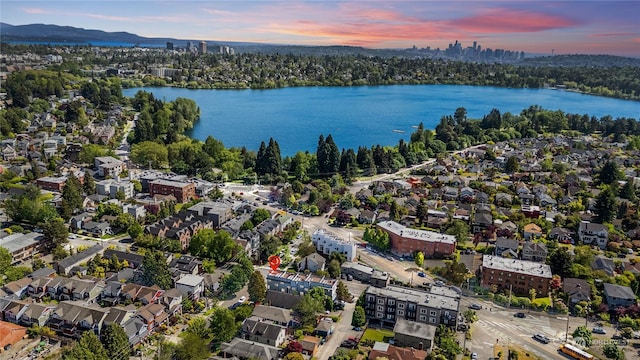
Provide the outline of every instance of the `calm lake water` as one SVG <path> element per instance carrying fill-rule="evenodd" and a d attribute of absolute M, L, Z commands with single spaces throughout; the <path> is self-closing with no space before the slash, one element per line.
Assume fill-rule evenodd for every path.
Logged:
<path fill-rule="evenodd" d="M 210 135 L 222 141 L 226 147 L 246 147 L 251 150 L 257 150 L 261 141 L 267 142 L 271 136 L 279 143 L 282 155 L 293 155 L 297 150 L 315 152 L 319 135 L 331 134 L 339 148 L 352 148 L 357 150 L 357 146 L 386 145 L 396 145 L 401 138 L 408 140 L 414 126 L 423 121 L 425 128 L 433 129 L 444 115 L 453 115 L 457 107 L 466 107 L 469 118 L 480 118 L 496 107 L 501 113 L 510 112 L 517 114 L 532 105 L 539 105 L 546 109 L 598 116 L 627 117 L 640 119 L 640 102 L 628 101 L 549 89 L 518 89 L 472 86 L 444 85 L 395 85 L 391 86 L 347 87 L 304 87 L 263 90 L 194 90 L 179 88 L 144 88 L 158 98 L 167 101 L 180 97 L 193 99 L 201 109 L 201 118 L 190 133 L 192 137 L 203 140 Z M 124 96 L 133 96 L 142 88 L 124 89 Z"/>

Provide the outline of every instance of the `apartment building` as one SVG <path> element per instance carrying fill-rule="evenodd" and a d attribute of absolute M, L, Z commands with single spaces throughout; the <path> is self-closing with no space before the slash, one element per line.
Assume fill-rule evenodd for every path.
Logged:
<path fill-rule="evenodd" d="M 481 270 L 481 285 L 486 287 L 497 286 L 499 290 L 511 290 L 514 294 L 527 296 L 531 288 L 535 289 L 538 296 L 547 296 L 550 290 L 550 284 L 552 277 L 550 266 L 539 262 L 505 258 L 491 255 L 484 255 Z"/>
<path fill-rule="evenodd" d="M 318 252 L 328 256 L 335 251 L 346 256 L 347 261 L 354 261 L 356 258 L 356 246 L 355 242 L 347 241 L 323 229 L 317 229 L 312 235 L 311 239 L 313 244 L 315 245 Z"/>
<path fill-rule="evenodd" d="M 411 255 L 416 252 L 421 251 L 427 258 L 438 257 L 442 257 L 450 255 L 455 251 L 456 245 L 456 241 L 455 236 L 443 234 L 431 231 L 412 229 L 402 225 L 393 221 L 386 221 L 376 224 L 380 229 L 388 233 L 391 245 L 391 252 L 400 256 Z"/>
<path fill-rule="evenodd" d="M 191 200 L 195 198 L 195 185 L 191 183 L 161 179 L 157 179 L 149 183 L 149 190 L 151 198 L 157 194 L 164 195 L 173 195 L 179 203 L 184 203 Z"/>
<path fill-rule="evenodd" d="M 323 289 L 326 295 L 331 297 L 331 299 L 335 300 L 337 296 L 337 280 L 312 274 L 292 273 L 277 271 L 271 271 L 267 277 L 267 289 L 290 294 L 303 294 L 315 287 L 319 287 Z"/>
<path fill-rule="evenodd" d="M 365 291 L 365 313 L 370 323 L 393 329 L 397 319 L 402 319 L 436 326 L 443 324 L 451 327 L 455 327 L 459 311 L 460 296 L 454 291 L 445 287 L 433 287 L 441 290 L 434 292 L 394 286 L 388 286 L 384 288 L 369 286 Z"/>

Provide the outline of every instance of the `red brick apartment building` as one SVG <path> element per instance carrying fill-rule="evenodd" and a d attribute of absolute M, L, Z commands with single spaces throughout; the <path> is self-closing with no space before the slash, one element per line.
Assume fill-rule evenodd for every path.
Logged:
<path fill-rule="evenodd" d="M 429 231 L 412 229 L 392 221 L 387 221 L 376 224 L 380 229 L 388 233 L 391 245 L 391 251 L 395 254 L 402 256 L 406 255 L 410 255 L 420 250 L 427 258 L 450 255 L 455 251 L 456 245 L 456 241 L 455 236 Z"/>
<path fill-rule="evenodd" d="M 173 195 L 179 203 L 184 203 L 191 200 L 195 198 L 195 184 L 161 179 L 159 179 L 151 182 L 149 185 L 150 196 L 152 197 L 158 194 L 163 195 Z"/>
<path fill-rule="evenodd" d="M 547 296 L 549 292 L 552 278 L 552 273 L 549 265 L 544 264 L 537 262 L 515 259 L 505 258 L 498 256 L 488 255 L 484 255 L 481 270 L 481 285 L 486 287 L 497 286 L 499 290 L 508 290 L 511 288 L 512 292 L 517 295 L 528 295 L 531 288 L 535 289 L 537 296 Z"/>

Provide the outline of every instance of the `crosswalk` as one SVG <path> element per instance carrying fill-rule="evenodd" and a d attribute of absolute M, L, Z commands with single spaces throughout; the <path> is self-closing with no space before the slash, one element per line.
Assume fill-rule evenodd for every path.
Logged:
<path fill-rule="evenodd" d="M 536 333 L 542 333 L 553 339 L 564 335 L 564 332 L 561 333 L 551 327 L 549 320 L 545 317 L 540 317 L 530 316 L 525 319 L 502 320 L 480 319 L 477 323 L 483 328 L 490 332 L 498 331 L 508 337 L 530 337 Z"/>

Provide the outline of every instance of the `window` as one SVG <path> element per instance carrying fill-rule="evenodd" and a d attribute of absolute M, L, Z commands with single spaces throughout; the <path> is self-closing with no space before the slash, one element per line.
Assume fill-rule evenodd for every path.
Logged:
<path fill-rule="evenodd" d="M 403 303 L 399 303 L 398 306 L 399 309 L 403 309 L 405 308 L 405 304 Z"/>
<path fill-rule="evenodd" d="M 436 316 L 436 311 L 432 310 L 429 312 L 430 317 L 431 316 Z"/>
<path fill-rule="evenodd" d="M 392 320 L 396 317 L 392 314 L 387 314 L 387 318 L 388 320 Z"/>
<path fill-rule="evenodd" d="M 367 299 L 368 302 L 373 302 L 375 301 L 375 297 L 373 296 L 368 296 Z"/>
<path fill-rule="evenodd" d="M 378 306 L 377 309 L 379 311 L 384 311 L 384 307 L 382 306 Z"/>
<path fill-rule="evenodd" d="M 420 309 L 420 313 L 422 314 L 426 314 L 426 309 Z"/>
<path fill-rule="evenodd" d="M 398 310 L 398 316 L 404 316 L 404 311 L 402 310 Z"/>
<path fill-rule="evenodd" d="M 381 298 L 377 300 L 377 303 L 380 304 L 384 304 L 384 299 Z"/>
<path fill-rule="evenodd" d="M 388 305 L 395 305 L 395 300 L 388 300 Z"/>
<path fill-rule="evenodd" d="M 429 317 L 429 322 L 433 324 L 437 323 L 436 322 L 436 318 L 431 317 L 430 319 Z"/>
<path fill-rule="evenodd" d="M 420 321 L 426 321 L 426 316 L 422 315 L 419 317 Z"/>

